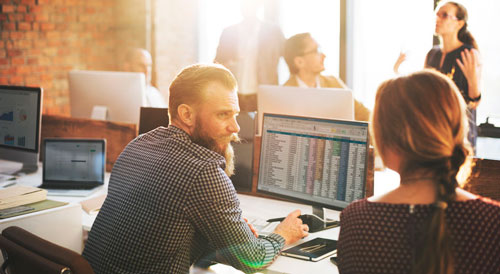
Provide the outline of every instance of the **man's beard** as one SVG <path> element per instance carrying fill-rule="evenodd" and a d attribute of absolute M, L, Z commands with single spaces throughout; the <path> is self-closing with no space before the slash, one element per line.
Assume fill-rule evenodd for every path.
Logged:
<path fill-rule="evenodd" d="M 203 129 L 200 122 L 198 121 L 191 137 L 191 140 L 195 143 L 206 148 L 215 152 L 221 155 L 225 158 L 226 163 L 225 172 L 230 178 L 234 173 L 234 151 L 232 146 L 230 142 L 239 142 L 240 140 L 237 134 L 231 134 L 230 136 L 219 138 L 219 143 L 226 143 L 225 147 L 220 147 L 218 144 L 217 139 L 208 136 L 208 135 Z"/>

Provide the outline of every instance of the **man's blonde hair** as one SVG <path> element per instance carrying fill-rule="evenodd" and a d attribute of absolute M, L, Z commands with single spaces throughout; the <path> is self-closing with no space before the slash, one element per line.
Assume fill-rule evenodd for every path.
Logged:
<path fill-rule="evenodd" d="M 203 91 L 208 84 L 213 82 L 217 82 L 229 89 L 233 90 L 237 89 L 237 83 L 235 78 L 229 70 L 220 64 L 194 64 L 183 69 L 176 77 L 170 85 L 169 106 L 169 114 L 171 119 L 174 120 L 178 119 L 177 110 L 180 104 L 195 105 L 201 103 L 204 99 L 204 95 Z"/>

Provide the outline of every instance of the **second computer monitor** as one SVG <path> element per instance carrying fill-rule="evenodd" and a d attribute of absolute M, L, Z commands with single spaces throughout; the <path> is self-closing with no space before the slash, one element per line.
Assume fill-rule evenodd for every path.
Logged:
<path fill-rule="evenodd" d="M 24 164 L 19 171 L 16 166 L 13 170 L 0 166 L 0 173 L 16 174 L 33 172 L 37 170 L 39 150 L 42 101 L 42 88 L 34 87 L 12 86 L 4 86 L 0 85 L 0 159 Z"/>
<path fill-rule="evenodd" d="M 259 136 L 261 131 L 263 113 L 272 113 L 293 115 L 326 118 L 352 120 L 354 119 L 354 103 L 352 93 L 349 89 L 329 88 L 310 88 L 264 85 L 259 86 L 257 99 L 258 101 L 258 126 L 257 128 Z"/>
<path fill-rule="evenodd" d="M 98 71 L 69 71 L 69 82 L 71 113 L 72 117 L 83 118 L 91 118 L 93 110 L 102 110 L 107 109 L 107 115 L 106 120 L 138 124 L 139 120 L 140 109 L 145 99 L 145 79 L 144 74 L 132 72 Z"/>
<path fill-rule="evenodd" d="M 363 122 L 268 114 L 264 114 L 257 191 L 284 198 L 309 204 L 319 208 L 343 209 L 353 201 L 365 197 L 368 148 L 368 123 Z"/>

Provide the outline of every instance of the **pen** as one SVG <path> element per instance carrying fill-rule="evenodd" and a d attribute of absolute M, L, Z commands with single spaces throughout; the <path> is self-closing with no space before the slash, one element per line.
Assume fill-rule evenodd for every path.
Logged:
<path fill-rule="evenodd" d="M 280 222 L 284 220 L 286 218 L 282 217 L 280 218 L 272 218 L 267 220 L 267 222 L 271 223 L 272 222 Z"/>

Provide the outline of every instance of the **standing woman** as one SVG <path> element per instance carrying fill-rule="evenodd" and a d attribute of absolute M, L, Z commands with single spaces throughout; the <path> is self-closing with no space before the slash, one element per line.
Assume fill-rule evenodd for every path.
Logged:
<path fill-rule="evenodd" d="M 390 192 L 351 203 L 340 215 L 341 226 L 338 244 L 338 267 L 340 273 L 447 273 L 500 273 L 500 202 L 474 195 L 460 188 L 458 184 L 463 185 L 466 175 L 470 173 L 471 156 L 468 143 L 465 138 L 468 126 L 465 103 L 462 96 L 452 81 L 442 74 L 431 70 L 427 70 L 402 77 L 389 80 L 381 84 L 377 92 L 370 127 L 370 131 L 376 148 L 386 166 L 400 174 L 400 185 Z"/>
<path fill-rule="evenodd" d="M 469 130 L 468 139 L 474 149 L 476 146 L 477 130 L 476 121 L 476 109 L 481 98 L 481 93 L 479 89 L 480 73 L 480 67 L 478 47 L 476 41 L 467 28 L 468 13 L 464 6 L 455 2 L 446 2 L 439 7 L 436 16 L 436 21 L 435 32 L 440 38 L 441 44 L 434 47 L 428 52 L 425 63 L 425 68 L 434 68 L 446 75 L 455 82 L 467 104 L 469 112 Z"/>

